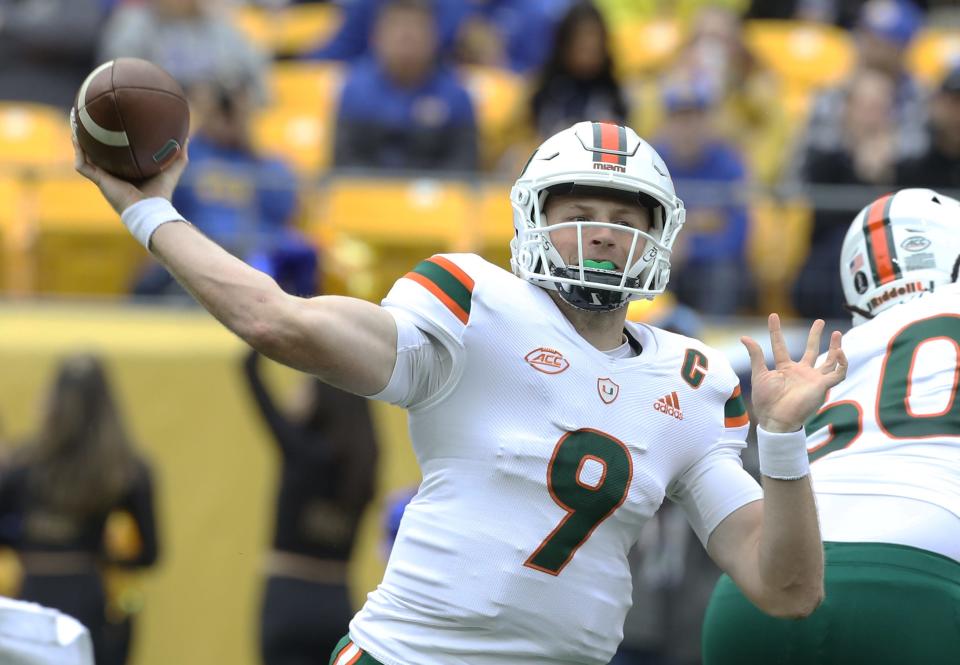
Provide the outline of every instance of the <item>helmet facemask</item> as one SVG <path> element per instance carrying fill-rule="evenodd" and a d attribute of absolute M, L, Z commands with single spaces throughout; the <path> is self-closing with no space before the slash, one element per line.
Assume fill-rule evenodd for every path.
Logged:
<path fill-rule="evenodd" d="M 625 191 L 565 184 L 544 190 L 534 201 L 530 214 L 531 222 L 515 239 L 520 276 L 551 290 L 556 290 L 563 299 L 576 308 L 591 311 L 608 311 L 622 308 L 631 298 L 650 297 L 662 291 L 668 280 L 672 240 L 677 228 L 673 229 L 664 243 L 665 220 L 662 206 L 649 196 L 633 195 Z M 550 194 L 560 193 L 621 199 L 644 208 L 650 214 L 651 226 L 647 231 L 618 224 L 592 221 L 576 221 L 548 224 L 545 209 Z M 584 232 L 594 228 L 605 228 L 628 237 L 629 247 L 623 266 L 608 260 L 592 260 Z M 569 262 L 557 249 L 551 237 L 555 232 L 574 229 L 577 237 L 577 253 Z"/>

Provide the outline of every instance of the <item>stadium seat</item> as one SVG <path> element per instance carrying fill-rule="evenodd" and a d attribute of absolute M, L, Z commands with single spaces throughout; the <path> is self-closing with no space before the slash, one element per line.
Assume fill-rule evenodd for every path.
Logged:
<path fill-rule="evenodd" d="M 838 83 L 849 73 L 854 61 L 854 48 L 850 36 L 840 28 L 831 25 L 793 21 L 757 19 L 747 22 L 744 29 L 744 38 L 749 49 L 768 67 L 783 77 L 788 84 L 795 83 L 812 88 L 825 87 Z"/>
<path fill-rule="evenodd" d="M 236 24 L 247 36 L 253 42 L 263 50 L 275 56 L 286 57 L 302 55 L 323 44 L 341 24 L 342 16 L 340 8 L 333 3 L 304 3 L 271 10 L 249 5 L 240 6 L 235 10 L 234 19 Z"/>
<path fill-rule="evenodd" d="M 480 157 L 482 165 L 491 167 L 507 147 L 526 112 L 526 85 L 523 78 L 511 72 L 493 67 L 477 66 L 465 66 L 460 70 L 464 83 L 470 95 L 475 108 L 480 139 Z"/>
<path fill-rule="evenodd" d="M 18 281 L 15 274 L 23 259 L 22 244 L 24 233 L 24 213 L 23 188 L 21 182 L 15 176 L 0 173 L 0 291 L 8 291 Z"/>
<path fill-rule="evenodd" d="M 914 40 L 908 54 L 909 69 L 922 81 L 932 86 L 937 85 L 951 66 L 960 64 L 960 29 L 949 30 L 933 28 L 929 28 L 922 31 Z"/>
<path fill-rule="evenodd" d="M 30 168 L 72 165 L 73 155 L 70 134 L 69 121 L 67 115 L 58 109 L 38 104 L 14 102 L 1 102 L 0 107 L 0 162 L 9 167 Z"/>
<path fill-rule="evenodd" d="M 612 57 L 620 75 L 627 77 L 650 72 L 663 67 L 681 45 L 684 36 L 682 26 L 675 18 L 664 17 L 652 20 L 633 20 L 611 27 Z"/>
<path fill-rule="evenodd" d="M 463 231 L 473 203 L 469 186 L 465 183 L 426 179 L 335 178 L 330 181 L 323 196 L 322 216 L 324 223 L 337 232 L 365 240 L 378 245 L 411 246 L 435 245 L 438 252 L 462 249 Z"/>
<path fill-rule="evenodd" d="M 801 200 L 778 201 L 770 198 L 763 198 L 754 202 L 751 208 L 751 226 L 748 239 L 748 259 L 757 283 L 758 295 L 758 311 L 765 312 L 776 311 L 788 316 L 792 311 L 789 294 L 790 287 L 807 257 L 812 220 L 812 210 L 807 201 Z"/>
<path fill-rule="evenodd" d="M 329 113 L 336 107 L 343 78 L 343 67 L 340 63 L 307 61 L 279 61 L 272 65 L 269 76 L 270 88 L 269 98 L 271 106 L 291 110 L 300 110 L 321 113 Z"/>
<path fill-rule="evenodd" d="M 319 234 L 325 246 L 339 248 L 352 246 L 368 257 L 365 262 L 368 267 L 366 274 L 352 276 L 355 282 L 363 284 L 364 293 L 353 293 L 376 301 L 385 294 L 393 282 L 426 257 L 438 252 L 469 251 L 469 237 L 464 234 L 473 203 L 471 187 L 464 183 L 427 179 L 396 179 L 337 177 L 332 179 L 320 194 Z"/>
<path fill-rule="evenodd" d="M 502 267 L 508 267 L 510 254 L 509 243 L 514 236 L 513 214 L 509 196 L 511 187 L 505 183 L 481 185 L 477 193 L 477 203 L 474 208 L 475 216 L 470 239 L 472 247 L 490 261 Z"/>
<path fill-rule="evenodd" d="M 278 107 L 271 107 L 258 112 L 253 123 L 253 139 L 257 150 L 265 154 L 282 158 L 304 178 L 315 177 L 328 167 L 332 158 L 334 121 L 332 116 L 323 117 L 316 112 Z"/>
<path fill-rule="evenodd" d="M 47 176 L 28 187 L 28 200 L 33 219 L 32 239 L 30 253 L 33 260 L 33 284 L 37 292 L 49 294 L 120 295 L 127 292 L 139 267 L 145 258 L 145 252 L 121 225 L 116 214 L 104 200 L 94 185 L 75 174 Z"/>

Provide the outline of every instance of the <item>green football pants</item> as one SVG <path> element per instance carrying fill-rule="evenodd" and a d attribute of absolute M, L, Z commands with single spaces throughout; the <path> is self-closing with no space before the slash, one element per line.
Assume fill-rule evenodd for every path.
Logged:
<path fill-rule="evenodd" d="M 764 614 L 747 600 L 727 575 L 720 577 L 705 614 L 702 636 L 703 665 L 960 665 L 960 563 L 928 551 L 905 546 L 877 543 L 825 543 L 825 601 L 809 617 L 797 620 L 777 619 Z"/>
<path fill-rule="evenodd" d="M 382 665 L 381 663 L 354 645 L 349 636 L 347 634 L 337 645 L 331 655 L 329 665 Z"/>

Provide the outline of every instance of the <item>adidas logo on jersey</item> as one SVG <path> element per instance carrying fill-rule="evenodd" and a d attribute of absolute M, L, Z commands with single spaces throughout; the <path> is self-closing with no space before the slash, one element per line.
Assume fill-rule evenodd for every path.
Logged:
<path fill-rule="evenodd" d="M 658 399 L 654 404 L 654 408 L 658 411 L 682 420 L 683 416 L 677 393 L 675 391 L 667 395 Z"/>

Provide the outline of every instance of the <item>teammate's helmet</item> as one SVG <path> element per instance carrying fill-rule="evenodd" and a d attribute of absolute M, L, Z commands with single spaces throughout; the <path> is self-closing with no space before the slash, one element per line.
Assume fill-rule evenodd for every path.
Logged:
<path fill-rule="evenodd" d="M 669 279 L 671 248 L 684 220 L 683 203 L 676 195 L 666 165 L 654 149 L 629 128 L 606 123 L 581 122 L 550 137 L 534 152 L 511 191 L 515 236 L 511 243 L 511 267 L 519 277 L 545 288 L 558 291 L 566 301 L 579 308 L 590 310 L 612 310 L 624 306 L 629 300 L 642 297 L 651 298 L 663 292 Z M 652 222 L 649 232 L 597 222 L 564 222 L 547 227 L 544 210 L 549 193 L 595 193 L 599 188 L 629 197 L 650 210 Z M 614 228 L 635 234 L 623 272 L 584 266 L 583 228 L 597 226 Z M 577 265 L 568 265 L 550 240 L 550 231 L 575 226 L 579 235 L 580 254 Z"/>
<path fill-rule="evenodd" d="M 929 189 L 906 189 L 880 198 L 863 208 L 852 223 L 845 237 L 841 251 L 840 272 L 846 306 L 853 316 L 853 324 L 857 325 L 894 305 L 911 299 L 940 285 L 956 281 L 958 264 L 960 260 L 960 202 Z"/>

